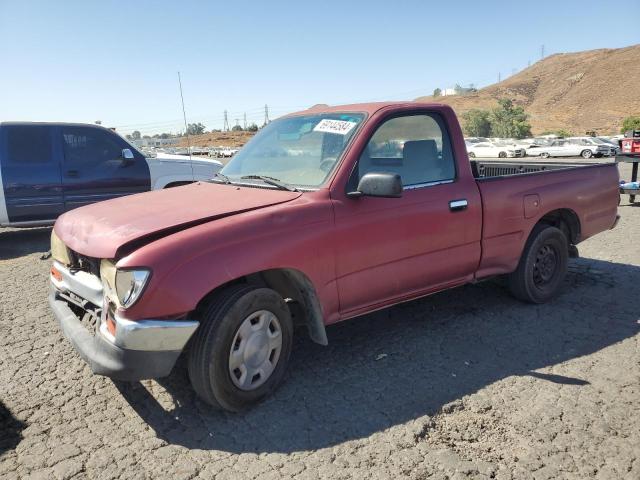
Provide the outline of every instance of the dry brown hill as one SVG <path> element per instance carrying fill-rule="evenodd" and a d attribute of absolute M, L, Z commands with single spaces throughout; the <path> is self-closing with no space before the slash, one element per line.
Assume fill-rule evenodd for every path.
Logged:
<path fill-rule="evenodd" d="M 190 136 L 189 139 L 191 146 L 206 147 L 216 147 L 220 146 L 237 148 L 243 146 L 254 134 L 253 132 L 235 131 L 228 132 L 211 132 L 200 135 Z M 178 145 L 183 147 L 187 146 L 187 138 L 182 138 Z"/>
<path fill-rule="evenodd" d="M 489 109 L 495 106 L 497 98 L 510 98 L 523 107 L 530 117 L 533 133 L 538 134 L 548 130 L 564 129 L 577 134 L 583 134 L 590 129 L 602 134 L 619 133 L 622 119 L 630 115 L 640 115 L 640 45 L 617 49 L 603 49 L 572 53 L 551 55 L 506 80 L 481 89 L 476 93 L 463 96 L 431 97 L 421 97 L 415 100 L 428 102 L 437 101 L 451 105 L 459 115 L 473 108 Z"/>

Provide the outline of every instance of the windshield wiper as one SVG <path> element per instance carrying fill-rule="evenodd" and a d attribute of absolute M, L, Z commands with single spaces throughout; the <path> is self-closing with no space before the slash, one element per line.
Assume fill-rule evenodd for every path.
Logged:
<path fill-rule="evenodd" d="M 295 187 L 285 183 L 278 179 L 269 176 L 259 175 L 246 175 L 239 178 L 244 179 L 256 179 L 261 180 L 265 183 L 275 186 L 281 189 L 294 192 L 299 191 Z"/>
<path fill-rule="evenodd" d="M 232 183 L 229 177 L 219 172 L 216 172 L 214 176 L 217 177 L 218 177 L 226 184 L 230 184 Z"/>

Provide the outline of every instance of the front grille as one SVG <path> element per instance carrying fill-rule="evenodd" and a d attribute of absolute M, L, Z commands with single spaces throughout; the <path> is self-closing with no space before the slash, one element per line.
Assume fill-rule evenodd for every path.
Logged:
<path fill-rule="evenodd" d="M 70 258 L 72 263 L 71 270 L 79 270 L 87 272 L 92 274 L 100 278 L 100 259 L 95 258 L 83 255 L 69 249 Z"/>

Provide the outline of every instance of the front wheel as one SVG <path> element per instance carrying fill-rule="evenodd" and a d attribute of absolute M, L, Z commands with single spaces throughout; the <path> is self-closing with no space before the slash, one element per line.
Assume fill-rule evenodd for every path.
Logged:
<path fill-rule="evenodd" d="M 544 303 L 558 294 L 568 268 L 568 239 L 560 229 L 549 225 L 539 224 L 533 230 L 525 246 L 523 253 L 516 270 L 507 277 L 508 285 L 512 294 L 520 300 L 532 303 Z"/>
<path fill-rule="evenodd" d="M 474 152 L 468 152 L 469 159 L 470 158 L 475 158 L 476 156 Z"/>
<path fill-rule="evenodd" d="M 547 152 L 542 152 L 540 155 L 541 158 L 545 158 L 545 159 L 550 157 L 549 153 Z"/>
<path fill-rule="evenodd" d="M 211 405 L 230 411 L 241 411 L 256 404 L 274 391 L 283 380 L 292 346 L 293 328 L 290 311 L 283 298 L 273 290 L 250 285 L 234 285 L 215 295 L 200 315 L 201 323 L 189 352 L 188 369 L 192 385 L 198 396 Z"/>
<path fill-rule="evenodd" d="M 583 158 L 588 159 L 592 157 L 593 156 L 593 152 L 591 150 L 587 149 L 586 149 L 581 152 L 582 159 Z"/>
<path fill-rule="evenodd" d="M 499 152 L 498 157 L 501 158 L 506 158 L 507 156 L 506 152 Z"/>

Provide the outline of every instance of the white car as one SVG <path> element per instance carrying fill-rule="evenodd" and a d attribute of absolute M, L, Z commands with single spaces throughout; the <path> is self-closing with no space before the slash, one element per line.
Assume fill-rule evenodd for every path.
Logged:
<path fill-rule="evenodd" d="M 556 157 L 565 157 L 580 156 L 586 159 L 594 157 L 599 157 L 605 155 L 610 155 L 610 148 L 596 142 L 589 138 L 569 138 L 571 139 L 554 140 L 550 145 L 540 148 L 539 156 L 543 158 Z"/>
<path fill-rule="evenodd" d="M 470 158 L 481 157 L 497 157 L 499 158 L 516 157 L 516 147 L 512 145 L 499 144 L 488 142 L 481 142 L 472 144 L 467 143 L 467 150 Z"/>

